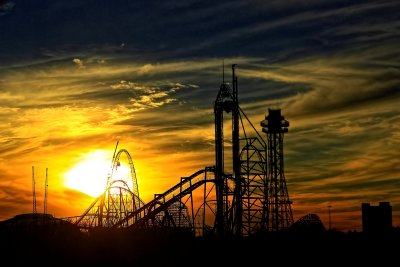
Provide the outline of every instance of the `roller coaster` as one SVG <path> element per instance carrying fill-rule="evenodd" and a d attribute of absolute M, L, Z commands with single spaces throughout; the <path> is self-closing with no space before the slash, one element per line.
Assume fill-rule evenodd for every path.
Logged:
<path fill-rule="evenodd" d="M 155 194 L 153 199 L 146 203 L 140 198 L 136 174 L 132 158 L 126 149 L 122 149 L 117 152 L 118 142 L 114 152 L 111 171 L 108 178 L 104 193 L 97 197 L 81 216 L 67 218 L 83 231 L 88 231 L 93 227 L 115 228 L 141 228 L 170 227 L 184 229 L 198 236 L 214 235 L 223 236 L 230 235 L 245 236 L 264 231 L 281 231 L 289 228 L 293 223 L 292 211 L 283 170 L 283 134 L 287 132 L 288 123 L 281 115 L 279 110 L 269 110 L 269 115 L 260 123 L 268 137 L 263 138 L 240 107 L 238 99 L 238 85 L 235 69 L 236 65 L 232 65 L 232 83 L 228 84 L 223 80 L 214 103 L 215 127 L 215 166 L 206 167 L 187 177 L 181 177 L 179 182 L 161 194 Z M 224 113 L 231 114 L 232 138 L 228 141 L 232 148 L 231 172 L 225 167 L 224 120 Z M 130 170 L 129 175 L 122 177 L 117 175 L 123 157 L 125 157 Z"/>

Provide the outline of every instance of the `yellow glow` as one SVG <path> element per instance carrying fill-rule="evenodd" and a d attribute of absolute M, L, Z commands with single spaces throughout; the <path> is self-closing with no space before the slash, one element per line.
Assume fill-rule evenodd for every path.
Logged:
<path fill-rule="evenodd" d="M 129 164 L 120 161 L 120 164 L 117 166 L 112 175 L 112 179 L 111 179 L 110 183 L 113 181 L 123 181 L 127 184 L 125 185 L 125 184 L 121 182 L 117 182 L 113 183 L 113 187 L 121 187 L 126 188 L 126 185 L 128 186 L 129 190 L 133 192 L 133 185 Z M 118 194 L 120 190 L 116 189 L 113 189 L 109 192 L 113 193 Z"/>
<path fill-rule="evenodd" d="M 105 191 L 108 176 L 111 170 L 111 159 L 109 151 L 97 150 L 84 156 L 82 161 L 74 166 L 64 175 L 65 179 L 65 186 L 74 189 L 78 190 L 90 196 L 97 197 Z M 121 161 L 113 172 L 112 180 L 123 180 L 132 192 L 133 187 L 129 164 Z M 118 186 L 126 188 L 126 186 L 122 183 L 118 182 L 113 184 L 114 187 Z"/>
<path fill-rule="evenodd" d="M 84 156 L 82 161 L 77 164 L 71 168 L 68 172 L 64 174 L 65 182 L 65 186 L 74 189 L 78 190 L 86 194 L 96 197 L 103 193 L 106 187 L 107 177 L 111 169 L 111 157 L 108 152 L 101 150 L 97 150 Z"/>

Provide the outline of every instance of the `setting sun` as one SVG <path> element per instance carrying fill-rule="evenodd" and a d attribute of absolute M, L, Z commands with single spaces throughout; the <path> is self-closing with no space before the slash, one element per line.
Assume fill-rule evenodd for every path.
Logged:
<path fill-rule="evenodd" d="M 98 150 L 87 154 L 83 157 L 82 161 L 74 166 L 64 175 L 65 179 L 65 186 L 74 189 L 78 190 L 86 194 L 96 197 L 103 193 L 106 187 L 107 177 L 111 169 L 111 157 L 109 153 L 102 150 Z"/>
<path fill-rule="evenodd" d="M 109 152 L 101 150 L 97 150 L 87 154 L 82 157 L 82 161 L 74 166 L 64 175 L 65 179 L 65 186 L 72 189 L 78 190 L 90 196 L 96 197 L 103 193 L 106 188 L 107 178 L 111 171 L 111 158 Z M 120 162 L 125 158 L 121 158 L 112 174 L 112 180 L 124 180 L 129 187 L 130 191 L 133 187 L 131 176 L 131 172 L 128 164 L 124 162 Z"/>
<path fill-rule="evenodd" d="M 50 231 L 49 239 L 59 235 L 47 222 L 64 228 L 71 226 L 86 234 L 94 233 L 96 242 L 87 242 L 71 236 L 72 248 L 84 258 L 92 256 L 101 263 L 132 256 L 140 262 L 153 263 L 131 253 L 141 246 L 127 234 L 128 240 L 118 240 L 114 251 L 106 243 L 112 239 L 100 239 L 103 228 L 127 228 L 127 233 L 143 227 L 170 234 L 169 228 L 183 227 L 186 234 L 235 238 L 287 230 L 294 225 L 318 224 L 319 230 L 355 232 L 364 230 L 363 206 L 380 209 L 379 203 L 384 202 L 383 209 L 391 209 L 392 215 L 384 220 L 400 233 L 400 54 L 400 1 L 390 0 L 342 1 L 281 1 L 220 1 L 214 6 L 211 1 L 148 1 L 138 5 L 136 1 L 74 1 L 46 0 L 38 1 L 0 0 L 0 242 L 0 256 L 8 247 L 19 259 L 24 254 L 29 265 L 42 251 L 48 251 L 47 238 L 39 228 Z M 46 258 L 57 264 L 61 255 L 65 255 L 67 261 L 76 262 L 68 249 L 57 254 L 52 247 Z M 19 227 L 23 221 L 28 230 L 14 233 L 13 221 Z M 144 255 L 151 255 L 154 242 L 148 239 L 149 249 Z M 63 244 L 64 240 L 55 240 L 51 243 Z"/>

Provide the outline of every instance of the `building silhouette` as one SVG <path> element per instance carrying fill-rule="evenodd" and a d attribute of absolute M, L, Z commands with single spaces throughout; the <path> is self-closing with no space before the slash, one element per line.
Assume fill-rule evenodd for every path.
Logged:
<path fill-rule="evenodd" d="M 389 202 L 379 202 L 379 206 L 371 206 L 370 203 L 362 203 L 362 226 L 363 232 L 368 233 L 386 233 L 392 230 L 392 208 Z"/>

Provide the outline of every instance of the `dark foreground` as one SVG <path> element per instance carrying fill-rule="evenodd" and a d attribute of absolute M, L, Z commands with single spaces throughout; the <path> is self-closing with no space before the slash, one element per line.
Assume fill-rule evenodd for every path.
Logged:
<path fill-rule="evenodd" d="M 361 264 L 370 263 L 377 263 L 381 266 L 385 266 L 390 262 L 397 267 L 400 250 L 400 235 L 398 229 L 385 235 L 366 235 L 361 233 L 323 232 L 304 232 L 266 233 L 243 238 L 227 237 L 193 237 L 188 231 L 167 228 L 147 229 L 94 229 L 90 234 L 82 233 L 70 224 L 27 227 L 0 227 L 0 255 L 3 261 L 12 264 L 31 264 L 36 263 L 50 265 L 93 263 L 100 264 L 109 263 L 113 265 L 121 263 L 132 263 L 132 266 L 153 266 L 160 264 L 168 266 L 229 266 L 252 266 L 256 264 L 264 266 L 296 264 L 302 266 L 326 266 L 345 265 L 349 263 Z"/>

